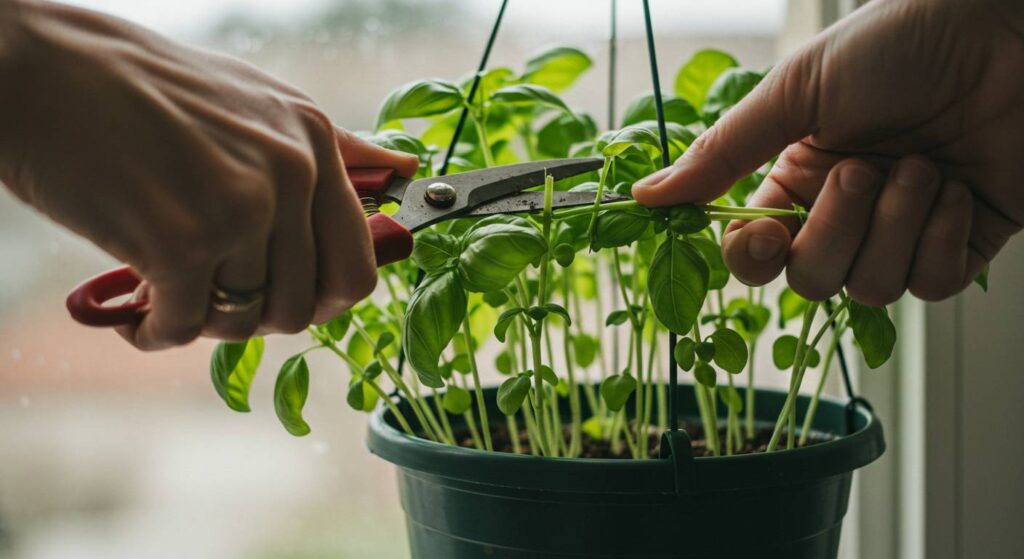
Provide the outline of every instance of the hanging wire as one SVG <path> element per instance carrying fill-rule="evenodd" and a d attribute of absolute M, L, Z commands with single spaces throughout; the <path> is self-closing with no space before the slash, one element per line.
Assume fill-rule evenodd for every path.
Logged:
<path fill-rule="evenodd" d="M 841 339 L 836 345 L 836 354 L 839 364 L 845 390 L 848 398 L 848 402 L 846 406 L 846 414 L 847 430 L 848 434 L 854 432 L 856 408 L 859 405 L 869 411 L 873 411 L 873 407 L 867 399 L 856 394 L 851 378 L 849 367 L 844 351 Z M 827 299 L 824 304 L 826 312 L 831 315 L 834 309 L 831 299 Z M 838 328 L 838 322 L 834 321 L 829 325 L 834 334 Z"/>
<path fill-rule="evenodd" d="M 489 35 L 485 48 L 469 91 L 467 96 L 468 102 L 462 109 L 461 113 L 438 174 L 442 176 L 446 174 L 468 116 L 469 107 L 472 103 L 478 89 L 483 74 L 487 66 L 488 61 L 505 13 L 509 0 L 502 0 L 497 16 Z M 403 374 L 406 358 L 403 345 L 399 349 L 397 371 L 399 375 Z M 425 277 L 425 273 L 421 268 L 417 273 L 417 277 L 414 285 L 418 287 Z"/>
<path fill-rule="evenodd" d="M 610 17 L 609 58 L 608 89 L 607 128 L 611 130 L 616 128 L 616 106 L 617 36 L 617 0 L 610 0 L 610 6 L 611 10 Z"/>
<path fill-rule="evenodd" d="M 655 103 L 661 148 L 661 156 L 662 168 L 670 165 L 668 141 L 660 81 L 649 1 L 643 0 L 643 6 L 646 34 L 646 38 Z M 677 342 L 677 336 L 675 332 L 669 332 L 669 341 L 669 428 L 672 432 L 678 429 L 678 367 L 675 357 L 675 350 Z"/>
<path fill-rule="evenodd" d="M 450 161 L 454 154 L 459 139 L 468 116 L 469 108 L 472 104 L 479 86 L 482 76 L 485 70 L 505 12 L 508 4 L 509 0 L 503 0 L 491 31 L 467 97 L 468 102 L 461 112 L 453 136 L 438 174 L 446 176 Z"/>

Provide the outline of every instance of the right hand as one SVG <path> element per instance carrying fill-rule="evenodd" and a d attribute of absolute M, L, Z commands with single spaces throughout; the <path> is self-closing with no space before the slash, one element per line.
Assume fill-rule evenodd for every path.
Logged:
<path fill-rule="evenodd" d="M 770 174 L 749 201 L 749 205 L 788 208 L 795 203 L 811 208 L 808 222 L 798 231 L 795 221 L 767 219 L 731 223 L 723 240 L 724 257 L 735 275 L 749 285 L 763 285 L 786 268 L 788 283 L 801 295 L 817 301 L 833 295 L 845 285 L 852 298 L 869 305 L 885 305 L 898 299 L 906 289 L 926 300 L 944 299 L 964 289 L 1024 223 L 1024 5 L 1017 0 L 874 0 L 829 29 L 773 69 L 762 83 L 706 132 L 672 166 L 638 183 L 632 192 L 639 202 L 654 206 L 688 202 L 708 202 L 727 191 L 732 184 L 781 152 Z"/>
<path fill-rule="evenodd" d="M 256 333 L 297 332 L 312 322 L 328 320 L 374 290 L 376 268 L 367 224 L 343 165 L 393 167 L 403 176 L 413 176 L 418 164 L 416 157 L 379 148 L 337 128 L 306 95 L 235 59 L 179 45 L 129 23 L 97 13 L 55 4 L 14 2 L 15 23 L 3 46 L 15 54 L 0 63 L 7 84 L 0 93 L 0 179 L 26 202 L 133 267 L 145 281 L 152 310 L 136 325 L 118 331 L 135 346 L 149 350 L 184 344 L 201 335 L 238 341 Z M 243 313 L 226 314 L 208 309 L 212 285 L 234 291 L 266 290 L 263 306 Z"/>

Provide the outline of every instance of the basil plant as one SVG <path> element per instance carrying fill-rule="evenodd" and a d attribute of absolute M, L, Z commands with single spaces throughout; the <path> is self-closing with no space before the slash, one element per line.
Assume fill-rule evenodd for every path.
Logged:
<path fill-rule="evenodd" d="M 591 59 L 580 50 L 560 46 L 530 59 L 522 70 L 500 67 L 483 72 L 475 96 L 468 97 L 473 75 L 456 82 L 433 78 L 401 86 L 384 99 L 370 142 L 419 156 L 419 177 L 436 175 L 463 108 L 469 117 L 446 171 L 457 172 L 529 160 L 584 156 L 604 157 L 601 171 L 543 185 L 547 203 L 543 212 L 448 221 L 417 234 L 412 258 L 380 269 L 382 296 L 365 301 L 327 323 L 308 327 L 312 346 L 283 362 L 275 384 L 274 407 L 284 427 L 295 436 L 310 433 L 302 414 L 310 382 L 306 353 L 331 352 L 343 362 L 350 378 L 346 401 L 363 413 L 386 405 L 406 433 L 441 443 L 547 456 L 579 457 L 595 442 L 636 459 L 649 457 L 667 423 L 665 378 L 668 364 L 668 332 L 678 335 L 673 358 L 692 378 L 708 455 L 724 455 L 755 450 L 754 353 L 773 316 L 781 324 L 800 318 L 799 334 L 779 336 L 770 346 L 774 365 L 790 377 L 789 394 L 766 447 L 768 451 L 807 444 L 818 396 L 841 335 L 850 329 L 869 366 L 880 367 L 892 354 L 896 333 L 885 309 L 861 306 L 842 293 L 830 303 L 809 302 L 787 289 L 770 305 L 762 288 L 747 288 L 739 297 L 725 297 L 730 275 L 721 256 L 720 240 L 726 221 L 771 216 L 803 216 L 804 210 L 745 208 L 746 198 L 767 174 L 769 165 L 736 183 L 727 195 L 711 204 L 648 209 L 629 199 L 632 183 L 659 169 L 662 156 L 653 94 L 640 95 L 628 106 L 617 129 L 600 132 L 593 116 L 570 107 L 561 97 L 591 66 Z M 729 54 L 707 49 L 697 53 L 679 69 L 672 94 L 663 94 L 668 156 L 673 160 L 758 83 L 764 73 L 742 68 Z M 249 411 L 248 394 L 265 345 L 259 338 L 243 343 L 221 343 L 214 352 L 211 369 L 216 391 L 233 410 Z M 794 402 L 808 369 L 823 367 L 820 383 L 799 430 Z M 550 201 L 555 190 L 596 192 L 594 206 L 553 211 Z M 500 414 L 486 414 L 481 373 L 502 375 L 495 402 Z M 625 199 L 601 204 L 605 193 Z M 395 395 L 409 403 L 399 408 Z"/>

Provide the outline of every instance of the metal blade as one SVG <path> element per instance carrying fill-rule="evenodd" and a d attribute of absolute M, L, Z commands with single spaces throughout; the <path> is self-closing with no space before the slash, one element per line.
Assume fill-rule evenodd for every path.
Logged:
<path fill-rule="evenodd" d="M 545 174 L 559 180 L 599 169 L 603 166 L 603 158 L 572 158 L 515 164 L 439 177 L 419 179 L 409 184 L 401 195 L 401 208 L 393 217 L 409 229 L 414 231 L 446 219 L 463 215 L 487 203 L 518 193 L 527 188 L 543 184 Z M 456 199 L 450 206 L 442 208 L 432 206 L 424 199 L 427 188 L 434 183 L 442 183 L 452 186 L 456 192 Z"/>
<path fill-rule="evenodd" d="M 478 207 L 469 212 L 466 216 L 477 217 L 508 213 L 529 213 L 542 211 L 544 206 L 544 192 L 525 192 L 488 203 Z M 594 205 L 596 192 L 570 192 L 561 191 L 553 193 L 551 206 L 555 209 Z M 620 196 L 603 196 L 602 202 L 613 202 L 627 199 Z"/>

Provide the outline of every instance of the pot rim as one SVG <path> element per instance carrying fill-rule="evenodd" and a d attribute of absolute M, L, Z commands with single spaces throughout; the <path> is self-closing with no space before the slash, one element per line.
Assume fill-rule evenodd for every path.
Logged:
<path fill-rule="evenodd" d="M 680 453 L 668 458 L 631 459 L 546 457 L 487 451 L 444 444 L 406 434 L 397 427 L 390 410 L 383 406 L 371 413 L 367 445 L 371 452 L 405 470 L 469 483 L 555 492 L 612 493 L 686 493 L 687 487 L 698 493 L 792 484 L 846 474 L 872 462 L 884 453 L 885 445 L 881 423 L 871 411 L 861 407 L 856 408 L 853 416 L 856 428 L 852 433 L 806 447 L 742 455 L 693 458 Z M 819 414 L 845 412 L 847 403 L 823 396 L 819 402 Z M 759 399 L 777 400 L 786 398 L 785 392 L 768 389 L 755 389 Z M 679 390 L 692 390 L 692 385 L 680 383 Z M 758 407 L 763 410 L 769 402 L 761 402 Z M 492 394 L 497 389 L 492 387 L 484 391 Z M 803 395 L 799 397 L 805 404 L 809 397 Z"/>

